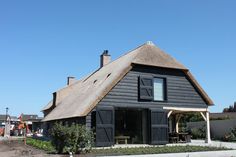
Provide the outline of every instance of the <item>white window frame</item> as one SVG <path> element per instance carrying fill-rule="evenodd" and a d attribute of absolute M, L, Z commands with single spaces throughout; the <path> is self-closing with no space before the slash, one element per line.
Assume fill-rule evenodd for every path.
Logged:
<path fill-rule="evenodd" d="M 165 78 L 154 77 L 153 80 L 153 100 L 156 101 L 165 101 L 166 97 L 166 90 L 165 92 L 166 88 L 165 86 L 166 86 L 165 80 L 166 82 Z M 157 80 L 161 80 L 162 82 L 162 98 L 159 98 L 160 96 L 157 97 L 156 94 L 157 91 L 155 91 L 156 87 L 155 85 L 156 81 Z M 160 83 L 159 81 L 158 83 Z"/>

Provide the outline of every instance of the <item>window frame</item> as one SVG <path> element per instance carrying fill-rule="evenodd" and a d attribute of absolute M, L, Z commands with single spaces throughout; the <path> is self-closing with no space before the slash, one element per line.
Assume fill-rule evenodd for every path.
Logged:
<path fill-rule="evenodd" d="M 167 102 L 168 101 L 167 98 L 167 79 L 163 77 L 155 77 L 154 75 L 153 80 L 153 101 L 156 102 Z M 154 82 L 155 79 L 162 79 L 163 81 L 163 100 L 155 100 L 154 94 L 155 96 Z"/>

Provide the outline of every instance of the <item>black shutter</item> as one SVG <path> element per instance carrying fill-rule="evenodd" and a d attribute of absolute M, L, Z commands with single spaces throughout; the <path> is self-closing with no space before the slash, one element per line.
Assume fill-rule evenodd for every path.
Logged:
<path fill-rule="evenodd" d="M 151 139 L 150 144 L 154 144 L 152 145 L 159 144 L 167 144 L 169 140 L 167 139 L 169 138 L 168 133 L 168 123 L 167 112 L 161 109 L 151 109 L 150 111 L 151 129 L 150 128 L 151 134 Z"/>
<path fill-rule="evenodd" d="M 151 77 L 146 77 L 140 76 L 139 79 L 139 99 L 144 100 L 153 100 L 153 78 Z"/>
<path fill-rule="evenodd" d="M 114 144 L 114 108 L 111 106 L 105 106 L 107 107 L 101 106 L 103 107 L 97 107 L 96 110 L 96 146 L 110 146 Z"/>

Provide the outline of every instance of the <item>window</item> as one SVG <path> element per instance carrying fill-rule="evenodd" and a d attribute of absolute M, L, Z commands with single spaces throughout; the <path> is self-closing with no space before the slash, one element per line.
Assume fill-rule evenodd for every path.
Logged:
<path fill-rule="evenodd" d="M 154 78 L 153 81 L 154 98 L 155 101 L 164 101 L 165 99 L 165 79 L 161 78 Z"/>

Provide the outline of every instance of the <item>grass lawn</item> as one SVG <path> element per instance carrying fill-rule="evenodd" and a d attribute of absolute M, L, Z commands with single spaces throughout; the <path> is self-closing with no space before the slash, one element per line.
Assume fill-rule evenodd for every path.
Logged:
<path fill-rule="evenodd" d="M 97 155 L 95 156 L 104 155 L 129 155 L 148 154 L 152 154 L 171 153 L 192 152 L 209 151 L 229 150 L 231 149 L 229 149 L 221 147 L 215 147 L 195 146 L 164 146 L 158 147 L 152 146 L 154 147 L 148 147 L 128 148 L 116 148 L 96 149 L 92 149 L 91 152 L 86 154 L 86 153 L 83 155 Z M 44 150 L 50 153 L 55 153 L 55 150 L 49 141 L 43 141 L 30 138 L 27 138 L 27 144 L 39 149 Z"/>

